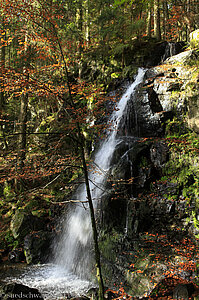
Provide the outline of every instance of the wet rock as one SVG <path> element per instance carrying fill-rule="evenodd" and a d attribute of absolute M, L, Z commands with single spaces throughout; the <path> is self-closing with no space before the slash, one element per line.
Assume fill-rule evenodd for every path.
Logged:
<path fill-rule="evenodd" d="M 164 41 L 166 42 L 157 43 L 152 51 L 152 53 L 148 55 L 149 56 L 145 58 L 146 62 L 145 63 L 146 67 L 149 67 L 157 65 L 162 61 L 166 60 L 167 58 L 179 53 L 182 51 L 185 44 L 182 42 L 178 42 L 174 43 L 168 42 Z"/>
<path fill-rule="evenodd" d="M 150 158 L 153 164 L 156 169 L 160 169 L 164 167 L 165 163 L 168 161 L 169 157 L 169 150 L 167 145 L 163 142 L 156 142 L 155 144 L 154 142 L 150 149 Z"/>
<path fill-rule="evenodd" d="M 164 55 L 162 59 L 162 61 L 164 61 L 168 58 L 180 53 L 181 52 L 182 52 L 185 45 L 185 43 L 183 42 L 168 42 L 165 48 L 165 52 Z"/>
<path fill-rule="evenodd" d="M 87 295 L 88 295 L 90 299 L 97 299 L 98 293 L 98 288 L 92 288 L 88 291 Z"/>
<path fill-rule="evenodd" d="M 41 294 L 37 289 L 33 288 L 20 284 L 16 283 L 11 283 L 4 285 L 1 291 L 2 297 L 1 295 L 1 300 L 9 300 L 14 299 L 18 300 L 33 299 L 44 299 Z"/>
<path fill-rule="evenodd" d="M 51 243 L 53 238 L 53 234 L 51 234 L 48 232 L 44 232 L 40 231 L 42 232 L 37 232 L 31 233 L 26 236 L 24 240 L 24 252 L 26 259 L 27 264 L 36 263 L 42 263 L 46 262 L 51 252 Z"/>
<path fill-rule="evenodd" d="M 160 117 L 157 111 L 162 110 L 159 100 L 155 93 L 147 88 L 142 88 L 141 84 L 138 93 L 131 96 L 131 101 L 129 101 L 125 109 L 125 111 L 122 117 L 118 127 L 118 136 L 131 136 L 142 137 L 161 136 L 162 132 Z"/>
<path fill-rule="evenodd" d="M 91 299 L 85 296 L 81 296 L 79 297 L 73 297 L 69 299 L 71 300 L 89 300 Z"/>
<path fill-rule="evenodd" d="M 120 144 L 116 150 L 116 157 L 118 157 L 118 163 L 113 166 L 110 172 L 111 176 L 114 180 L 127 180 L 135 176 L 137 177 L 137 179 L 136 184 L 141 187 L 144 185 L 150 175 L 151 172 L 150 167 L 150 163 L 147 159 L 147 154 L 149 151 L 150 146 L 150 142 L 145 143 L 140 140 L 135 140 L 133 145 L 129 150 L 125 151 L 123 155 L 119 158 L 118 152 L 123 151 L 119 149 Z M 123 144 L 121 144 L 123 150 Z M 115 154 L 112 156 L 115 157 Z M 112 160 L 115 161 L 115 159 Z"/>
<path fill-rule="evenodd" d="M 149 207 L 148 203 L 144 201 L 140 203 L 139 201 L 133 200 L 132 196 L 148 188 L 152 181 L 160 177 L 162 169 L 168 160 L 168 149 L 165 143 L 161 141 L 155 142 L 138 140 L 133 140 L 133 146 L 127 151 L 128 145 L 122 142 L 119 142 L 112 160 L 114 164 L 111 169 L 109 179 L 113 182 L 117 182 L 117 184 L 111 185 L 111 183 L 107 184 L 106 189 L 106 193 L 103 195 L 101 205 L 101 218 L 103 227 L 109 227 L 124 228 L 126 221 L 128 224 L 127 229 L 130 236 L 149 229 L 155 222 L 159 222 L 157 218 L 164 215 L 163 219 L 168 218 L 168 213 L 172 215 L 175 211 L 175 207 L 172 202 L 164 198 L 161 202 L 161 198 L 169 188 L 170 193 L 174 187 L 172 186 L 166 187 L 162 186 L 158 186 L 158 192 L 161 192 L 160 198 L 157 198 L 154 204 Z M 120 197 L 114 197 L 115 193 L 118 189 Z M 132 197 L 128 200 L 127 192 Z M 130 179 L 131 184 L 128 184 Z"/>
<path fill-rule="evenodd" d="M 187 285 L 180 285 L 176 286 L 173 292 L 173 299 L 175 299 L 188 300 L 189 298 L 188 290 L 186 286 Z"/>
<path fill-rule="evenodd" d="M 9 261 L 12 262 L 17 263 L 25 260 L 25 258 L 24 254 L 23 249 L 17 249 L 10 251 L 8 257 Z"/>
<path fill-rule="evenodd" d="M 118 163 L 122 156 L 124 156 L 130 148 L 131 149 L 137 142 L 139 140 L 134 137 L 120 137 L 114 151 L 111 161 L 110 166 L 114 165 Z"/>
<path fill-rule="evenodd" d="M 163 109 L 158 97 L 157 93 L 153 90 L 154 89 L 150 87 L 147 91 L 148 91 L 148 96 L 149 102 L 151 109 L 154 113 L 159 112 L 161 112 Z"/>

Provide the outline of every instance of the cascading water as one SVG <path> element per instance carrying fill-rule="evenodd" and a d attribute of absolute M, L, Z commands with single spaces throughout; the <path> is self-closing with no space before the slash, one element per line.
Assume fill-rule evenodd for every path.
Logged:
<path fill-rule="evenodd" d="M 28 267 L 27 270 L 23 270 L 22 274 L 13 280 L 11 275 L 7 280 L 18 282 L 27 285 L 31 287 L 38 288 L 46 299 L 61 299 L 66 292 L 72 295 L 80 295 L 87 291 L 91 285 L 89 280 L 92 267 L 92 230 L 88 205 L 85 185 L 81 185 L 76 192 L 75 197 L 80 202 L 67 213 L 67 218 L 65 222 L 63 233 L 55 249 L 55 260 L 53 265 L 45 265 L 33 268 Z M 131 96 L 136 90 L 137 87 L 143 80 L 145 72 L 141 67 L 135 80 L 126 91 L 120 100 L 110 119 L 111 128 L 106 139 L 101 144 L 95 156 L 92 168 L 94 170 L 89 173 L 90 187 L 94 208 L 97 209 L 97 205 L 103 193 L 106 180 L 106 175 L 109 168 L 112 155 L 118 142 L 116 137 L 119 123 L 127 103 Z"/>
<path fill-rule="evenodd" d="M 56 250 L 58 254 L 55 261 L 59 265 L 65 266 L 68 271 L 73 272 L 79 276 L 85 278 L 89 273 L 92 259 L 90 250 L 92 231 L 88 206 L 84 204 L 81 206 L 77 206 L 70 212 L 66 222 L 63 236 L 61 237 L 60 244 Z M 111 129 L 106 140 L 101 145 L 95 156 L 93 170 L 89 175 L 91 192 L 94 208 L 97 208 L 98 201 L 102 195 L 107 172 L 109 168 L 111 158 L 117 143 L 116 135 L 119 123 L 125 109 L 127 102 L 138 85 L 142 82 L 145 72 L 144 70 L 140 68 L 135 81 L 127 90 L 120 100 L 110 119 Z M 86 189 L 85 185 L 82 185 L 75 195 L 76 199 L 81 201 L 86 202 L 87 198 Z"/>

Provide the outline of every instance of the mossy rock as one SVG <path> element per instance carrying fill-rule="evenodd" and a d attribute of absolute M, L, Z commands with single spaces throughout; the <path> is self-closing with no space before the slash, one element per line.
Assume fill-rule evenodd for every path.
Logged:
<path fill-rule="evenodd" d="M 26 210 L 17 210 L 12 219 L 10 224 L 10 228 L 14 238 L 17 239 L 23 239 L 30 231 L 35 230 L 40 230 L 45 229 L 45 223 L 43 219 L 36 217 L 38 216 L 33 216 L 30 212 L 29 214 Z"/>
<path fill-rule="evenodd" d="M 130 288 L 129 293 L 133 295 L 139 297 L 143 297 L 151 288 L 152 290 L 153 285 L 151 281 L 151 277 L 141 273 L 140 274 L 135 272 L 127 272 L 126 275 L 126 279 Z"/>
<path fill-rule="evenodd" d="M 27 225 L 26 227 L 27 220 L 26 222 L 27 216 L 26 217 L 25 212 L 23 211 L 18 210 L 13 217 L 10 224 L 10 228 L 15 239 L 17 239 L 20 235 L 20 237 L 24 237 L 28 232 L 29 231 Z"/>
<path fill-rule="evenodd" d="M 190 33 L 190 44 L 191 48 L 199 48 L 199 29 L 197 30 L 196 30 Z"/>

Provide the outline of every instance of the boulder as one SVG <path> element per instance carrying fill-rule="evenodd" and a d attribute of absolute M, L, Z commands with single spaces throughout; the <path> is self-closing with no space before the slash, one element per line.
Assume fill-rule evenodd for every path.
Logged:
<path fill-rule="evenodd" d="M 197 82 L 191 82 L 188 87 L 187 94 L 186 92 L 187 108 L 188 112 L 187 119 L 188 126 L 197 133 L 199 133 L 199 83 Z"/>
<path fill-rule="evenodd" d="M 1 295 L 2 294 L 0 299 L 3 300 L 9 300 L 14 299 L 18 300 L 33 299 L 44 299 L 41 294 L 37 289 L 26 286 L 21 284 L 15 283 L 10 283 L 5 285 L 4 285 L 1 291 Z"/>
<path fill-rule="evenodd" d="M 186 285 L 180 284 L 176 286 L 173 292 L 173 299 L 189 300 L 187 299 L 189 299 L 189 295 L 188 290 Z"/>
<path fill-rule="evenodd" d="M 167 64 L 172 64 L 170 65 L 177 63 L 183 64 L 187 64 L 191 62 L 191 60 L 197 59 L 198 55 L 197 51 L 192 50 L 188 50 L 183 52 L 182 52 L 169 58 L 164 62 Z"/>
<path fill-rule="evenodd" d="M 190 68 L 191 62 L 198 60 L 199 56 L 198 52 L 194 50 L 188 50 L 167 59 L 164 64 L 155 67 L 150 69 L 146 72 L 146 80 L 143 86 L 147 93 L 146 96 L 142 97 L 139 105 L 144 107 L 141 128 L 143 127 L 148 137 L 147 128 L 150 128 L 149 124 L 153 122 L 153 126 L 155 130 L 160 133 L 161 131 L 158 125 L 162 127 L 162 133 L 164 133 L 165 125 L 165 121 L 172 119 L 174 114 L 184 115 L 185 111 L 187 115 L 186 121 L 189 128 L 199 134 L 199 131 L 199 78 L 197 69 Z M 138 115 L 137 120 L 138 126 L 139 128 L 140 118 Z M 152 114 L 148 108 L 148 114 L 146 108 L 148 106 L 150 106 Z M 145 125 L 148 117 L 149 120 L 148 125 Z M 154 121 L 153 115 L 156 116 L 156 123 Z M 137 112 L 143 111 L 139 109 Z M 144 131 L 139 129 L 140 132 Z M 142 105 L 145 103 L 145 106 Z"/>
<path fill-rule="evenodd" d="M 190 46 L 193 48 L 199 48 L 199 29 L 197 30 L 196 30 L 190 33 Z"/>
<path fill-rule="evenodd" d="M 11 221 L 10 226 L 10 228 L 15 239 L 19 238 L 23 239 L 30 231 L 37 230 L 41 230 L 45 228 L 45 224 L 43 220 L 23 210 L 17 210 Z"/>

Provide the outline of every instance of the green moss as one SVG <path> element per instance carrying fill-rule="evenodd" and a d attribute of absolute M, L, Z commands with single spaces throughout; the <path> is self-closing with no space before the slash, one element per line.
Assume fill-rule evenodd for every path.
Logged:
<path fill-rule="evenodd" d="M 103 257 L 112 262 L 115 262 L 117 250 L 118 244 L 122 236 L 122 234 L 120 234 L 115 231 L 113 231 L 113 232 L 105 234 L 106 233 L 102 233 L 100 239 L 99 246 Z"/>
<path fill-rule="evenodd" d="M 167 129 L 167 142 L 170 148 L 170 159 L 166 165 L 165 168 L 162 180 L 166 180 L 174 183 L 179 187 L 176 190 L 176 194 L 172 195 L 172 199 L 177 200 L 180 194 L 187 203 L 187 208 L 190 203 L 193 208 L 186 210 L 190 217 L 193 221 L 195 226 L 199 231 L 199 223 L 196 219 L 197 213 L 199 206 L 199 167 L 198 169 L 199 161 L 199 139 L 197 134 L 191 131 L 187 128 L 183 118 L 179 118 L 175 117 L 172 121 L 168 122 Z M 171 195 L 167 194 L 165 197 L 169 198 Z"/>
<path fill-rule="evenodd" d="M 33 263 L 32 262 L 32 256 L 29 250 L 24 250 L 24 254 L 26 259 L 26 263 L 29 264 Z"/>
<path fill-rule="evenodd" d="M 24 219 L 24 212 L 17 211 L 14 216 L 11 222 L 11 223 L 10 227 L 13 235 L 16 240 L 19 237 L 20 233 L 20 229 Z"/>

